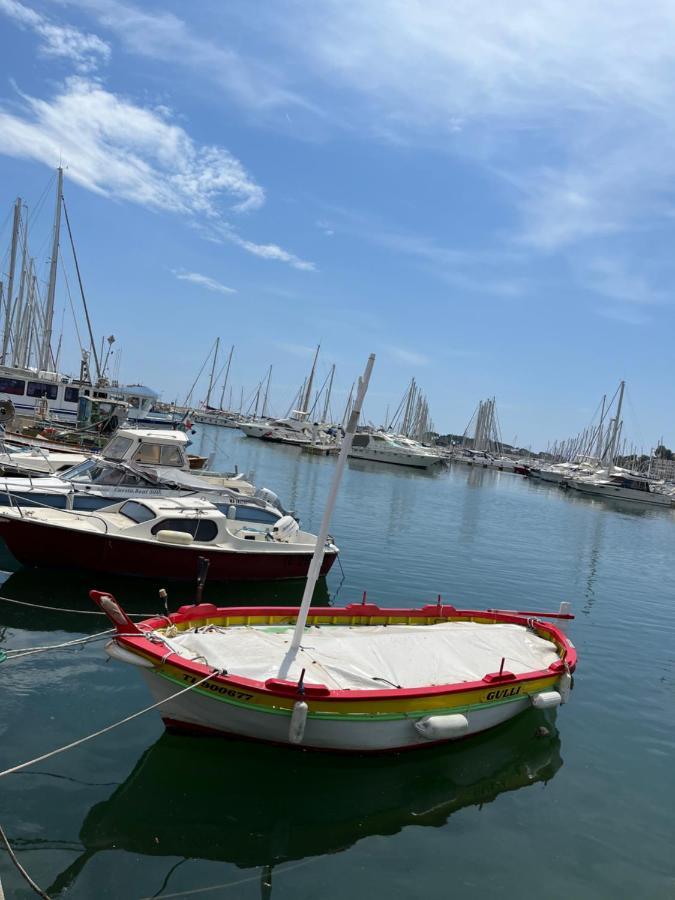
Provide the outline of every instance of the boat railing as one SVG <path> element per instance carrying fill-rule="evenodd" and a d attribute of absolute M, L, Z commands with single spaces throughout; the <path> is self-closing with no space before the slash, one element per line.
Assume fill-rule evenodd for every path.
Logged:
<path fill-rule="evenodd" d="M 103 533 L 108 535 L 109 529 L 107 521 L 101 516 L 92 511 L 73 510 L 72 505 L 72 492 L 66 499 L 67 506 L 62 510 L 63 512 L 72 513 L 80 517 L 84 514 L 86 518 L 95 519 L 103 524 Z M 17 502 L 18 496 L 13 494 L 7 486 L 6 491 L 10 508 L 15 509 L 22 519 L 24 515 L 23 507 Z M 49 504 L 32 499 L 30 499 L 30 506 L 36 506 L 45 509 L 55 509 Z"/>

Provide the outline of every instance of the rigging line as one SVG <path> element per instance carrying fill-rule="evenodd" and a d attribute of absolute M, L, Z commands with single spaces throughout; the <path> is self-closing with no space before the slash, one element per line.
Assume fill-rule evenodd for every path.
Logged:
<path fill-rule="evenodd" d="M 63 746 L 54 749 L 37 757 L 4 770 L 0 772 L 0 778 L 20 771 L 34 764 L 56 756 L 68 750 L 73 749 L 95 738 L 111 731 L 118 727 L 131 721 L 200 686 L 221 672 L 217 669 L 213 669 L 209 674 L 196 682 L 172 694 L 165 698 L 99 730 L 84 736 Z"/>
<path fill-rule="evenodd" d="M 208 362 L 211 358 L 211 356 L 215 347 L 215 341 L 203 363 L 196 378 L 195 379 L 189 392 L 185 399 L 183 406 L 188 407 L 190 404 L 194 390 Z"/>
<path fill-rule="evenodd" d="M 39 215 L 46 200 L 48 194 L 52 192 L 53 187 L 56 177 L 56 171 L 51 176 L 36 203 L 35 206 L 28 205 L 29 211 L 30 209 L 28 220 L 30 226 Z"/>
<path fill-rule="evenodd" d="M 72 233 L 65 199 L 61 197 L 67 229 L 74 261 L 83 306 L 93 354 L 97 376 L 100 380 L 101 375 L 101 371 L 88 308 L 84 291 L 79 265 Z"/>
<path fill-rule="evenodd" d="M 59 255 L 61 262 L 61 271 L 65 282 L 68 299 L 72 315 L 80 351 L 84 353 L 84 349 L 78 325 L 68 279 L 65 268 L 63 257 L 59 250 Z"/>

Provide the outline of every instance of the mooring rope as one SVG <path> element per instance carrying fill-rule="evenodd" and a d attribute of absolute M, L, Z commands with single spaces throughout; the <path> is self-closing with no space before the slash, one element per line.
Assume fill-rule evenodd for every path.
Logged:
<path fill-rule="evenodd" d="M 100 610 L 84 610 L 68 608 L 62 608 L 44 604 L 38 604 L 6 597 L 0 595 L 0 602 L 4 602 L 22 606 L 40 609 L 48 611 L 57 612 L 69 613 L 81 615 L 93 615 L 104 616 L 107 614 Z M 148 618 L 165 617 L 164 613 L 155 613 L 127 613 L 129 618 Z"/>
<path fill-rule="evenodd" d="M 216 675 L 221 674 L 221 670 L 215 668 L 211 673 L 194 683 L 157 702 L 134 713 L 95 732 L 25 762 L 16 765 L 0 772 L 0 778 L 19 771 L 37 763 L 53 757 L 76 747 L 108 732 L 146 713 L 151 711 L 185 693 L 201 685 Z"/>
<path fill-rule="evenodd" d="M 33 890 L 36 893 L 45 900 L 51 900 L 50 896 L 39 887 L 33 880 L 17 858 L 1 825 L 0 826 L 0 839 L 4 845 L 12 861 L 22 876 L 27 882 Z M 2 889 L 0 885 L 0 896 L 4 897 L 4 894 L 1 893 Z"/>
<path fill-rule="evenodd" d="M 112 628 L 96 634 L 56 644 L 33 647 L 21 648 L 4 648 L 4 653 L 6 656 L 7 660 L 16 659 L 42 652 L 46 652 L 52 650 L 63 649 L 95 641 L 108 636 L 114 633 L 116 629 Z"/>

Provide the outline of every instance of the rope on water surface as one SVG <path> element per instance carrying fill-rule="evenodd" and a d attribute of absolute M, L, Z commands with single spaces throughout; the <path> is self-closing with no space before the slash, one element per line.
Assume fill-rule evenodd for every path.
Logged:
<path fill-rule="evenodd" d="M 32 879 L 28 873 L 18 860 L 1 825 L 0 826 L 0 839 L 4 845 L 8 853 L 11 860 L 22 876 L 28 883 L 35 893 L 46 900 L 51 900 L 50 896 L 37 885 Z M 1 885 L 0 887 L 0 897 L 4 897 Z"/>
<path fill-rule="evenodd" d="M 221 670 L 214 669 L 211 673 L 194 683 L 149 706 L 142 709 L 128 716 L 97 731 L 25 762 L 16 765 L 0 772 L 0 778 L 24 769 L 34 764 L 58 755 L 67 750 L 76 748 L 94 738 L 102 735 L 140 716 L 157 708 L 183 694 L 198 687 L 215 676 L 221 674 Z"/>
<path fill-rule="evenodd" d="M 112 628 L 97 634 L 56 644 L 14 649 L 8 647 L 3 651 L 7 660 L 17 659 L 37 653 L 46 652 L 52 650 L 63 649 L 91 642 L 109 636 L 116 631 Z"/>
<path fill-rule="evenodd" d="M 85 610 L 55 607 L 50 605 L 32 603 L 2 596 L 0 596 L 0 602 L 4 602 L 22 606 L 40 609 L 52 612 L 61 612 L 82 615 L 91 615 L 104 616 L 107 614 L 99 610 Z M 126 615 L 130 618 L 155 618 L 159 615 L 164 614 L 152 613 L 134 613 Z"/>

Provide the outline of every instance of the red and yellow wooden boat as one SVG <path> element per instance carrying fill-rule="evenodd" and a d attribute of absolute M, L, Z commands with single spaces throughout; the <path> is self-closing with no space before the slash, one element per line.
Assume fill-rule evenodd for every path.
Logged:
<path fill-rule="evenodd" d="M 299 607 L 218 607 L 208 604 L 181 607 L 177 613 L 134 624 L 111 595 L 92 590 L 91 596 L 114 624 L 117 632 L 106 648 L 111 657 L 138 666 L 159 706 L 166 728 L 225 734 L 322 750 L 353 752 L 377 752 L 422 747 L 475 734 L 500 724 L 531 707 L 550 709 L 568 700 L 577 653 L 560 626 L 543 619 L 573 619 L 569 613 L 552 614 L 490 610 L 460 610 L 440 603 L 415 609 L 382 608 L 366 603 L 339 608 L 310 608 L 299 648 L 292 645 Z M 179 690 L 202 681 L 199 685 L 169 700 Z"/>

